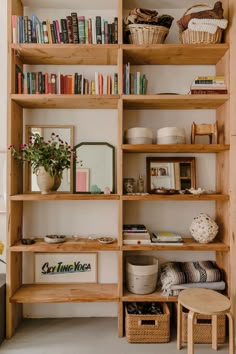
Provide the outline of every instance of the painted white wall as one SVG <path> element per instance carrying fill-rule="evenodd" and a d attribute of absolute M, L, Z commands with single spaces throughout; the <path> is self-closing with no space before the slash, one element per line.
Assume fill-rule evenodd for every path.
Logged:
<path fill-rule="evenodd" d="M 38 237 L 54 233 L 69 235 L 109 235 L 118 238 L 118 203 L 114 201 L 70 201 L 54 203 L 50 202 L 24 202 L 24 222 L 23 231 L 24 237 Z M 74 140 L 75 144 L 84 141 L 105 141 L 117 147 L 117 110 L 34 110 L 26 109 L 24 113 L 24 124 L 71 124 L 75 126 L 75 133 Z M 124 222 L 131 223 L 145 223 L 149 229 L 173 230 L 188 236 L 188 229 L 193 217 L 200 212 L 207 212 L 214 218 L 214 202 L 177 202 L 125 202 L 124 209 Z M 153 131 L 154 137 L 158 128 L 169 126 L 185 127 L 188 143 L 190 138 L 190 128 L 193 120 L 198 123 L 215 121 L 215 112 L 210 110 L 193 110 L 179 111 L 154 110 L 152 111 L 125 111 L 124 129 L 134 126 L 148 125 Z M 146 73 L 149 80 L 148 92 L 172 92 L 187 93 L 192 80 L 197 75 L 212 75 L 216 72 L 214 66 L 143 66 L 141 71 Z M 111 303 L 79 303 L 77 304 L 30 304 L 24 305 L 24 316 L 29 317 L 117 316 L 117 304 Z M 2 82 L 0 88 L 1 112 L 0 147 L 6 150 L 6 60 L 7 52 L 6 19 L 6 8 L 7 0 L 0 0 L 0 19 L 3 26 L 0 42 L 1 48 L 0 66 Z M 215 156 L 210 154 L 205 155 L 196 155 L 197 163 L 197 186 L 209 189 L 215 189 Z M 99 272 L 98 277 L 101 282 L 117 282 L 117 254 L 113 252 L 99 252 Z M 214 259 L 214 252 L 154 252 L 161 263 L 168 260 Z M 124 158 L 124 176 L 137 178 L 139 174 L 145 175 L 145 155 L 130 154 Z M 95 67 L 71 67 L 55 66 L 48 67 L 38 66 L 38 70 L 60 71 L 65 73 L 79 70 L 87 75 L 93 75 Z M 24 258 L 24 282 L 31 282 L 34 276 L 33 255 L 28 253 Z M 55 18 L 55 10 L 39 10 L 27 9 L 28 13 L 37 13 L 40 18 Z M 166 42 L 178 42 L 178 30 L 174 22 Z M 159 12 L 173 14 L 176 20 L 184 13 L 185 9 L 178 10 L 162 10 Z M 5 231 L 6 217 L 0 214 L 0 226 L 1 236 L 5 241 Z M 96 67 L 103 73 L 116 71 L 116 67 Z M 59 10 L 56 17 L 64 16 L 69 11 Z M 114 17 L 115 11 L 110 9 L 109 16 Z M 109 13 L 102 11 L 103 17 Z M 37 68 L 31 65 L 32 71 Z M 86 9 L 82 13 L 87 15 Z"/>

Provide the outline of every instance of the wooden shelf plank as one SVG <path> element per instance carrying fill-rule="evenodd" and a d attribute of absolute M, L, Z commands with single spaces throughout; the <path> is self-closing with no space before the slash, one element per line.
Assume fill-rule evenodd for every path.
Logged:
<path fill-rule="evenodd" d="M 220 44 L 192 44 L 186 45 L 180 44 L 167 44 L 145 45 L 123 45 L 124 59 L 124 64 L 129 62 L 133 65 L 214 65 L 218 63 L 221 58 L 222 58 L 229 48 L 228 44 L 224 43 Z"/>
<path fill-rule="evenodd" d="M 114 44 L 105 44 L 101 45 L 91 44 L 82 45 L 70 44 L 12 44 L 11 46 L 12 50 L 16 52 L 16 54 L 24 64 L 31 64 L 36 65 L 40 64 L 47 65 L 45 64 L 54 65 L 117 65 L 118 50 L 119 46 Z"/>
<path fill-rule="evenodd" d="M 122 200 L 131 201 L 138 201 L 136 200 L 145 201 L 159 201 L 157 200 L 164 201 L 228 201 L 229 199 L 229 195 L 219 194 L 206 194 L 198 195 L 184 194 L 164 195 L 150 194 L 146 194 L 148 195 L 124 195 L 122 196 Z"/>
<path fill-rule="evenodd" d="M 186 251 L 213 251 L 228 252 L 229 250 L 229 246 L 223 243 L 218 241 L 205 244 L 199 243 L 193 240 L 193 238 L 184 238 L 184 244 L 182 245 L 160 245 L 156 244 L 146 245 L 123 245 L 122 248 L 123 251 L 143 251 L 148 250 L 146 251 L 155 250 L 163 250 L 167 251 L 171 250 Z"/>
<path fill-rule="evenodd" d="M 155 94 L 157 95 L 122 95 L 125 110 L 126 109 L 130 109 L 134 110 L 139 109 L 169 109 L 167 110 L 175 109 L 173 110 L 182 109 L 215 109 L 219 107 L 223 104 L 229 99 L 229 95 L 225 94 L 215 94 L 183 95 L 161 95 Z"/>
<path fill-rule="evenodd" d="M 119 200 L 120 196 L 116 194 L 104 195 L 106 194 L 82 194 L 62 193 L 58 192 L 56 193 L 42 194 L 38 193 L 20 194 L 10 196 L 10 200 L 17 201 L 40 201 L 45 200 L 43 201 L 58 200 Z"/>
<path fill-rule="evenodd" d="M 133 302 L 139 301 L 152 302 L 152 301 L 157 302 L 176 302 L 178 301 L 178 297 L 176 296 L 166 296 L 162 295 L 161 291 L 156 290 L 156 291 L 150 294 L 147 294 L 143 295 L 130 293 L 127 289 L 124 289 L 123 295 L 122 297 L 122 301 Z"/>
<path fill-rule="evenodd" d="M 54 244 L 49 244 L 44 241 L 43 238 L 35 238 L 35 243 L 31 245 L 23 245 L 20 240 L 14 245 L 8 248 L 12 252 L 67 252 L 90 251 L 116 251 L 120 249 L 118 245 L 117 240 L 110 244 L 102 244 L 97 240 L 93 240 L 86 238 L 81 238 L 75 241 L 73 238 L 68 238 L 64 243 Z"/>
<path fill-rule="evenodd" d="M 77 95 L 71 94 L 72 95 L 41 94 L 36 95 L 30 94 L 12 94 L 11 99 L 22 107 L 25 108 L 46 108 L 44 109 L 53 108 L 61 108 L 74 109 L 78 108 L 83 109 L 116 109 L 118 105 L 119 95 Z"/>
<path fill-rule="evenodd" d="M 227 144 L 123 144 L 122 146 L 122 150 L 127 153 L 216 153 L 229 150 L 230 146 Z"/>
<path fill-rule="evenodd" d="M 15 293 L 11 298 L 11 302 L 20 303 L 48 303 L 71 302 L 91 302 L 118 301 L 118 291 L 117 284 L 102 284 L 80 283 L 82 284 L 76 283 L 59 284 L 53 283 L 51 284 L 26 284 L 21 286 Z"/>

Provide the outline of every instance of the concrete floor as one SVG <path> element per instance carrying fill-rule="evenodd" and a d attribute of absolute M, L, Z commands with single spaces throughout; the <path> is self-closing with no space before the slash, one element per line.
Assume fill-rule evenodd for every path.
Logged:
<path fill-rule="evenodd" d="M 176 348 L 176 334 L 172 333 L 170 343 L 142 344 L 128 343 L 125 337 L 121 338 L 117 336 L 117 318 L 71 318 L 69 319 L 30 319 L 24 320 L 13 338 L 9 340 L 5 340 L 0 347 L 0 354 L 95 354 L 104 354 L 108 353 L 117 354 L 175 354 L 177 353 L 184 354 L 188 353 L 185 345 L 180 352 Z M 195 354 L 206 354 L 215 353 L 210 344 L 195 344 Z M 218 350 L 219 354 L 224 354 L 228 353 L 228 343 L 220 345 Z"/>

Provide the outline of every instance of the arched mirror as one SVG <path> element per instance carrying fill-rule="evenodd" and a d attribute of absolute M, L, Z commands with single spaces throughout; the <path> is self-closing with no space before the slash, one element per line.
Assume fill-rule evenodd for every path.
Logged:
<path fill-rule="evenodd" d="M 183 190 L 191 188 L 196 188 L 195 157 L 147 157 L 146 163 L 147 171 L 147 192 L 151 193 L 157 189 L 162 188 L 164 189 Z"/>
<path fill-rule="evenodd" d="M 114 193 L 114 146 L 107 143 L 101 142 L 82 142 L 74 147 L 75 155 L 76 153 L 77 158 L 74 162 L 73 175 L 73 193 L 104 193 L 105 189 L 111 191 L 109 192 Z"/>
<path fill-rule="evenodd" d="M 30 125 L 26 125 L 25 136 L 25 141 L 28 142 L 30 137 L 32 133 L 34 134 L 38 134 L 43 137 L 45 141 L 50 140 L 52 133 L 58 134 L 62 140 L 67 142 L 71 146 L 73 146 L 73 137 L 74 127 L 70 125 Z M 25 167 L 25 188 L 26 192 L 38 192 L 39 188 L 37 184 L 36 175 L 32 171 L 30 165 L 26 164 Z M 72 168 L 70 169 L 66 169 L 63 171 L 62 180 L 61 184 L 57 192 L 68 192 L 72 191 Z"/>

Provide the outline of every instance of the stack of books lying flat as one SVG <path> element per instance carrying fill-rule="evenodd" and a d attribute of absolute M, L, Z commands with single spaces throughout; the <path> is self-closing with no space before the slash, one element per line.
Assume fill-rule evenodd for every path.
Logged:
<path fill-rule="evenodd" d="M 183 245 L 184 241 L 182 237 L 176 233 L 172 232 L 164 232 L 154 231 L 151 236 L 151 242 L 156 244 L 165 245 Z"/>
<path fill-rule="evenodd" d="M 191 86 L 190 91 L 191 94 L 226 94 L 228 93 L 227 88 L 225 82 L 224 76 L 200 76 L 196 77 Z"/>
<path fill-rule="evenodd" d="M 151 243 L 151 239 L 150 234 L 147 229 L 145 225 L 141 224 L 124 224 L 123 227 L 123 244 L 130 245 L 134 244 L 138 245 L 143 244 L 149 244 Z"/>

